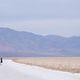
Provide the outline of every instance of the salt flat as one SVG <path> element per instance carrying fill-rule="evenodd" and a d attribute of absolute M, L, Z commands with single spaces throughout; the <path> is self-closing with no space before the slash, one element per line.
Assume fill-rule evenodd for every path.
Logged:
<path fill-rule="evenodd" d="M 10 60 L 4 60 L 4 63 L 2 64 L 0 64 L 0 80 L 80 80 L 80 73 L 76 74 L 78 73 L 61 72 L 63 71 L 61 71 L 51 70 L 39 67 L 35 66 L 28 65 L 16 63 Z"/>
<path fill-rule="evenodd" d="M 12 60 L 18 63 L 26 64 L 29 65 L 27 64 L 32 65 L 33 65 L 42 67 L 54 70 L 64 71 L 67 72 L 80 73 L 80 57 L 35 57 L 37 58 L 33 57 L 26 57 L 28 58 L 24 57 L 26 58 L 16 58 Z"/>

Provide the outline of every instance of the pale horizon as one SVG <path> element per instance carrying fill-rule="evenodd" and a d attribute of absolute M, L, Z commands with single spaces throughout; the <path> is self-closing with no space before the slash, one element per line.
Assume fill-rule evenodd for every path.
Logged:
<path fill-rule="evenodd" d="M 5 27 L 13 29 L 20 31 L 24 31 L 31 32 L 36 34 L 45 35 L 58 35 L 66 37 L 75 36 L 80 36 L 80 4 L 79 6 L 80 1 L 78 0 L 74 1 L 76 0 L 55 0 L 57 1 L 53 0 L 33 0 L 35 1 L 31 0 L 3 0 L 4 1 L 0 1 L 0 27 Z"/>

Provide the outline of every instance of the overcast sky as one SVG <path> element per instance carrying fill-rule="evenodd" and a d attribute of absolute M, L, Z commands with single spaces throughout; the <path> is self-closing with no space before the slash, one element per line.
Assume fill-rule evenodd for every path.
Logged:
<path fill-rule="evenodd" d="M 80 36 L 80 0 L 0 0 L 0 27 L 7 27 L 12 28 L 16 30 L 21 30 L 31 32 L 38 34 L 45 35 L 50 34 L 54 34 L 64 36 Z"/>

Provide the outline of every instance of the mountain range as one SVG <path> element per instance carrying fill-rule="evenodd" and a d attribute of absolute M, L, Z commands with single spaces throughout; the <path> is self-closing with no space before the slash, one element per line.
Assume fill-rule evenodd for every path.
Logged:
<path fill-rule="evenodd" d="M 31 57 L 35 57 L 37 56 L 42 57 L 61 56 L 80 56 L 80 36 L 74 36 L 70 37 L 66 38 L 68 37 L 63 37 L 56 35 L 46 35 L 46 36 L 34 34 L 35 33 L 20 31 L 16 31 L 12 29 L 6 28 L 0 28 L 0 56 L 9 57 L 28 57 L 26 56 Z"/>

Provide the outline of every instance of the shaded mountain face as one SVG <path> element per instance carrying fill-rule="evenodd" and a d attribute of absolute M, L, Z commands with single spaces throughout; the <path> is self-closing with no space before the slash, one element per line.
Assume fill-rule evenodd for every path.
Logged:
<path fill-rule="evenodd" d="M 39 56 L 44 56 L 42 57 L 46 56 L 44 57 L 49 56 L 80 56 L 80 37 L 75 37 L 77 36 L 73 37 L 67 38 L 59 36 L 54 35 L 50 35 L 44 36 L 38 35 L 28 32 L 21 32 L 17 31 L 7 28 L 0 28 L 0 56 L 5 56 L 5 57 L 9 56 L 14 57 L 12 56 L 19 57 L 17 56 L 21 57 L 30 56 L 32 57 L 33 55 L 34 57 Z"/>

